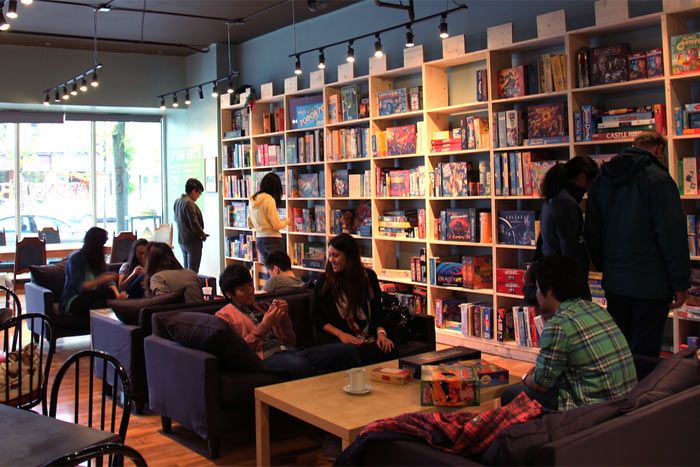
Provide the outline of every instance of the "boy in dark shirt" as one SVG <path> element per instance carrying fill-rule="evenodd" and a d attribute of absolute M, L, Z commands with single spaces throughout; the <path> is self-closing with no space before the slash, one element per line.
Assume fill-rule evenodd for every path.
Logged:
<path fill-rule="evenodd" d="M 296 277 L 292 269 L 291 260 L 287 254 L 282 251 L 273 251 L 266 256 L 265 261 L 265 266 L 270 277 L 266 282 L 262 290 L 267 293 L 277 293 L 292 292 L 300 290 L 304 288 L 306 284 L 300 279 Z"/>

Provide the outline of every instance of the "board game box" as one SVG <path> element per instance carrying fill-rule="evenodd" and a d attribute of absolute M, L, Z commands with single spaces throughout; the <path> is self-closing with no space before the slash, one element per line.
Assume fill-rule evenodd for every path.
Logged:
<path fill-rule="evenodd" d="M 506 369 L 484 360 L 481 359 L 477 360 L 468 360 L 460 361 L 458 364 L 473 367 L 476 371 L 479 377 L 480 387 L 486 387 L 507 384 L 509 383 L 509 371 Z"/>
<path fill-rule="evenodd" d="M 400 88 L 392 90 L 379 92 L 377 96 L 379 112 L 379 116 L 393 115 L 394 114 L 407 112 L 409 107 L 407 90 L 404 88 Z"/>
<path fill-rule="evenodd" d="M 700 32 L 683 34 L 670 37 L 671 39 L 672 74 L 678 74 L 694 72 L 700 70 Z"/>
<path fill-rule="evenodd" d="M 628 76 L 629 80 L 634 80 L 647 78 L 647 65 L 646 54 L 647 53 L 643 52 L 628 55 Z"/>
<path fill-rule="evenodd" d="M 498 241 L 502 244 L 535 246 L 536 239 L 535 236 L 535 211 L 500 211 L 498 218 Z"/>
<path fill-rule="evenodd" d="M 393 127 L 389 127 L 386 131 L 387 151 L 388 155 L 394 156 L 395 155 L 412 154 L 416 153 L 417 136 L 416 127 L 415 125 L 403 125 L 405 126 Z"/>
<path fill-rule="evenodd" d="M 301 173 L 298 177 L 299 197 L 304 198 L 310 198 L 319 196 L 319 182 L 317 173 Z"/>
<path fill-rule="evenodd" d="M 421 371 L 421 406 L 436 406 L 455 407 L 472 405 L 477 407 L 480 403 L 479 378 L 475 369 L 471 366 L 457 365 L 423 365 Z"/>
<path fill-rule="evenodd" d="M 567 134 L 567 126 L 566 104 L 562 102 L 533 105 L 527 106 L 528 139 L 563 136 Z"/>
<path fill-rule="evenodd" d="M 359 118 L 360 85 L 352 85 L 341 87 L 342 118 L 342 121 L 354 120 Z"/>
<path fill-rule="evenodd" d="M 399 368 L 406 368 L 413 371 L 413 377 L 418 380 L 421 376 L 421 367 L 424 365 L 435 365 L 463 360 L 481 359 L 481 351 L 461 346 L 455 346 L 431 352 L 405 357 L 399 359 Z"/>
<path fill-rule="evenodd" d="M 598 85 L 619 82 L 623 82 L 628 80 L 628 58 L 630 46 L 627 42 L 614 45 L 594 48 L 590 50 L 590 85 Z"/>
<path fill-rule="evenodd" d="M 647 76 L 648 78 L 663 76 L 664 72 L 662 48 L 655 48 L 657 49 L 648 50 L 646 53 L 646 60 Z"/>
<path fill-rule="evenodd" d="M 498 86 L 499 98 L 509 98 L 527 95 L 526 84 L 526 78 L 527 74 L 526 70 L 526 66 L 522 65 L 516 67 L 504 69 L 498 72 Z"/>

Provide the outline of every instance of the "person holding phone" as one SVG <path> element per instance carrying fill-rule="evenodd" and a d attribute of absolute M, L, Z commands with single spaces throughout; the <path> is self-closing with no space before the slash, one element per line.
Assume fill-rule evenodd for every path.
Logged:
<path fill-rule="evenodd" d="M 288 305 L 285 300 L 275 299 L 268 304 L 256 303 L 253 281 L 248 270 L 241 265 L 234 264 L 227 267 L 220 276 L 219 283 L 222 293 L 232 302 L 216 312 L 216 316 L 222 319 L 238 334 L 246 341 L 252 350 L 258 354 L 266 371 L 291 379 L 298 379 L 359 366 L 359 354 L 353 345 L 341 343 L 313 346 L 302 349 L 296 347 L 296 337 L 288 311 Z"/>

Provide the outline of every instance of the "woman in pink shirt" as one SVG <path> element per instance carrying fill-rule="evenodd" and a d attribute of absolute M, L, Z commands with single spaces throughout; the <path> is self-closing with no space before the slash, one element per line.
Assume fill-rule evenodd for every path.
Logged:
<path fill-rule="evenodd" d="M 225 320 L 233 330 L 241 336 L 263 361 L 263 365 L 266 371 L 291 379 L 303 378 L 319 374 L 351 368 L 360 364 L 359 354 L 354 345 L 337 343 L 307 347 L 303 349 L 295 348 L 296 338 L 288 310 L 288 304 L 283 300 L 276 299 L 266 308 L 255 301 L 253 282 L 248 270 L 241 265 L 234 264 L 227 267 L 221 275 L 219 281 L 222 292 L 232 302 L 216 313 L 217 317 Z"/>

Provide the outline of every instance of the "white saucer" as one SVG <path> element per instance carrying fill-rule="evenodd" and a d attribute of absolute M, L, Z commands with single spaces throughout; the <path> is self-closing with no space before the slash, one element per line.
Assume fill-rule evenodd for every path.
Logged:
<path fill-rule="evenodd" d="M 373 390 L 371 385 L 366 385 L 365 388 L 359 391 L 353 391 L 350 389 L 350 385 L 346 385 L 342 388 L 346 393 L 354 395 L 361 395 L 369 393 Z"/>

